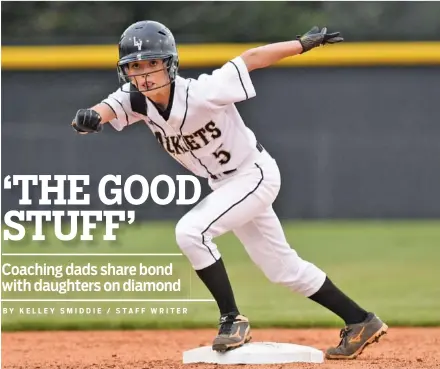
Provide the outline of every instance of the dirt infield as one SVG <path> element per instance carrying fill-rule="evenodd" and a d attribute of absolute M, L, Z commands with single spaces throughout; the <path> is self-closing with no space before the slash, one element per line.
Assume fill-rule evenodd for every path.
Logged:
<path fill-rule="evenodd" d="M 215 330 L 182 330 L 180 331 L 125 331 L 83 332 L 34 332 L 2 333 L 2 368 L 9 369 L 132 369 L 177 369 L 181 368 L 196 369 L 215 369 L 218 365 L 182 365 L 182 351 L 210 344 Z M 379 344 L 369 346 L 357 360 L 347 362 L 327 361 L 323 364 L 290 364 L 264 365 L 264 368 L 288 369 L 293 368 L 321 368 L 325 369 L 348 368 L 389 369 L 420 368 L 440 368 L 440 328 L 390 328 L 387 335 L 382 338 Z M 338 342 L 338 330 L 332 329 L 286 330 L 272 329 L 270 330 L 253 330 L 253 341 L 273 341 L 308 345 L 324 350 L 329 346 Z M 248 365 L 246 369 L 262 369 L 262 365 Z M 222 366 L 220 368 L 243 368 L 244 366 Z"/>

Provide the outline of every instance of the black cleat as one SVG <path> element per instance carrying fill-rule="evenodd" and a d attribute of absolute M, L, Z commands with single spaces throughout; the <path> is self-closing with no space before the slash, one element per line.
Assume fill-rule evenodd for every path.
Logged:
<path fill-rule="evenodd" d="M 342 329 L 340 334 L 341 340 L 338 346 L 336 347 L 329 348 L 326 353 L 326 358 L 329 359 L 346 359 L 344 360 L 356 359 L 363 351 L 366 346 L 375 342 L 378 342 L 381 336 L 387 333 L 388 326 L 380 320 L 377 316 L 372 313 L 369 313 L 367 319 L 363 322 L 349 325 Z"/>
<path fill-rule="evenodd" d="M 247 318 L 241 315 L 231 314 L 222 315 L 220 319 L 220 328 L 217 337 L 213 340 L 212 350 L 220 352 L 225 352 L 242 346 L 247 343 L 251 340 L 250 331 L 250 326 L 249 322 Z"/>

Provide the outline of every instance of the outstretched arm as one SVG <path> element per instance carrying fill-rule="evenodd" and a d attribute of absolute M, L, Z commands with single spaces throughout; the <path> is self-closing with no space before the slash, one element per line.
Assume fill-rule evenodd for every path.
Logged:
<path fill-rule="evenodd" d="M 127 86 L 122 86 L 106 98 L 89 108 L 78 110 L 73 120 L 72 125 L 75 130 L 80 133 L 94 133 L 102 131 L 105 123 L 110 123 L 111 126 L 118 131 L 120 131 L 126 127 L 143 119 L 140 115 L 132 110 L 131 105 L 131 95 L 123 90 L 123 88 L 128 88 L 128 84 Z"/>
<path fill-rule="evenodd" d="M 316 47 L 327 44 L 342 42 L 344 39 L 341 37 L 339 32 L 327 33 L 327 28 L 324 27 L 321 31 L 316 25 L 308 32 L 296 40 L 274 43 L 258 47 L 245 51 L 241 56 L 247 67 L 249 72 L 253 70 L 268 67 L 285 58 L 304 53 Z"/>
<path fill-rule="evenodd" d="M 72 123 L 72 127 L 80 134 L 95 133 L 102 131 L 102 124 L 109 122 L 111 120 L 116 118 L 116 113 L 108 104 L 100 103 L 88 109 L 82 109 L 78 110 L 74 119 Z"/>
<path fill-rule="evenodd" d="M 117 117 L 115 111 L 107 104 L 103 103 L 99 103 L 91 108 L 92 109 L 98 113 L 101 117 L 101 119 L 100 123 L 102 124 L 107 123 Z"/>

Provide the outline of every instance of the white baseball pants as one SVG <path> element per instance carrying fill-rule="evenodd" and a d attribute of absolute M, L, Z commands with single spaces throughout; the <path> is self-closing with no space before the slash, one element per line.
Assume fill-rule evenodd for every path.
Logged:
<path fill-rule="evenodd" d="M 262 270 L 268 279 L 274 283 L 282 284 L 290 289 L 307 297 L 317 292 L 324 282 L 326 274 L 313 264 L 302 259 L 288 243 L 279 220 L 273 209 L 272 204 L 280 191 L 281 179 L 279 169 L 276 162 L 267 151 L 260 152 L 256 149 L 254 154 L 235 172 L 223 179 L 215 180 L 210 179 L 209 184 L 214 191 L 181 218 L 176 227 L 176 240 L 183 253 L 187 256 L 195 270 L 203 269 L 211 265 L 220 258 L 220 253 L 213 239 L 230 231 L 234 233 L 242 243 L 253 262 Z"/>

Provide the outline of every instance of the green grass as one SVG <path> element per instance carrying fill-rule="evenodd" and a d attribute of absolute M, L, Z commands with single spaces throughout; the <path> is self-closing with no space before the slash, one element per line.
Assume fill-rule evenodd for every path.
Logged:
<path fill-rule="evenodd" d="M 421 326 L 440 325 L 440 221 L 394 221 L 316 222 L 285 222 L 284 226 L 288 240 L 303 258 L 314 263 L 323 269 L 341 289 L 367 309 L 374 311 L 391 325 L 417 325 Z M 60 315 L 36 316 L 15 314 L 2 314 L 2 326 L 3 330 L 72 329 L 105 329 L 215 327 L 218 318 L 217 305 L 212 302 L 170 303 L 148 302 L 105 302 L 93 303 L 71 302 L 42 302 L 38 303 L 2 302 L 2 312 L 6 308 L 35 307 L 85 307 L 102 307 L 103 315 Z M 217 239 L 216 243 L 223 255 L 241 311 L 251 319 L 253 327 L 306 327 L 341 326 L 341 320 L 320 306 L 303 297 L 291 292 L 284 287 L 270 283 L 258 268 L 252 263 L 239 242 L 231 233 Z M 2 291 L 2 298 L 162 298 L 166 299 L 177 298 L 210 299 L 209 293 L 200 282 L 185 257 L 56 257 L 26 257 L 4 256 L 2 262 L 28 264 L 36 262 L 86 264 L 90 262 L 100 266 L 107 263 L 136 265 L 140 263 L 156 265 L 173 263 L 174 276 L 161 278 L 170 281 L 181 279 L 181 292 L 167 292 L 73 293 L 67 294 L 26 292 L 18 294 Z M 34 253 L 179 253 L 174 236 L 174 225 L 170 223 L 145 223 L 125 227 L 117 232 L 118 242 L 93 241 L 89 242 L 62 243 L 49 234 L 47 241 L 36 242 L 24 241 L 19 243 L 3 242 L 3 253 L 17 252 Z M 189 310 L 187 315 L 154 315 L 149 313 L 150 307 L 185 307 Z M 147 314 L 115 315 L 115 307 L 145 307 Z M 103 282 L 110 277 L 69 277 L 86 281 L 99 280 Z M 112 281 L 132 278 L 138 280 L 142 277 L 111 277 Z M 97 235 L 102 235 L 102 229 L 98 229 Z M 2 276 L 5 282 L 11 277 Z"/>

